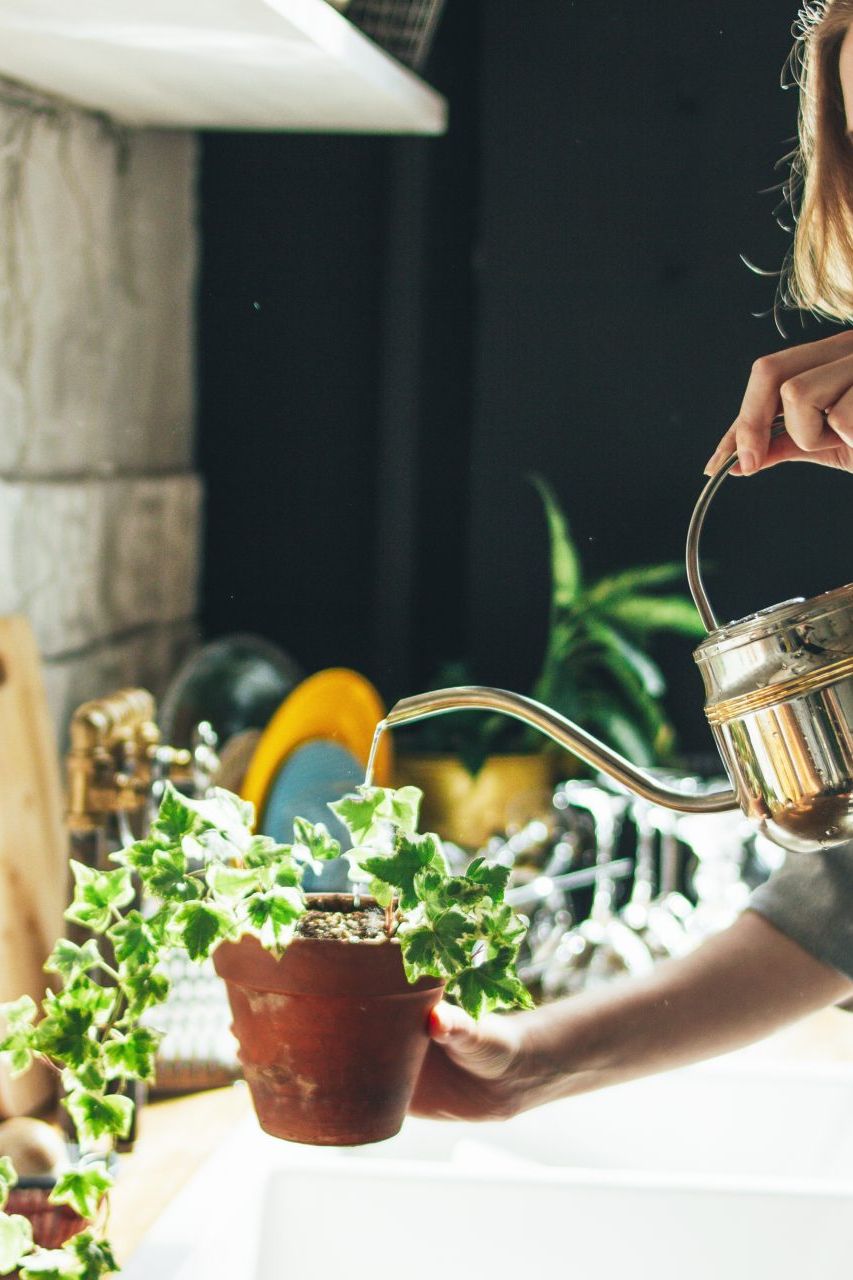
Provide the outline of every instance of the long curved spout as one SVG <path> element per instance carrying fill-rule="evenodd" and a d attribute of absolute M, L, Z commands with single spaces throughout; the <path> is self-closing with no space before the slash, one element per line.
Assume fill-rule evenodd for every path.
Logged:
<path fill-rule="evenodd" d="M 499 712 L 535 728 L 590 765 L 611 777 L 627 789 L 654 804 L 685 813 L 708 813 L 736 809 L 739 803 L 734 791 L 729 789 L 702 795 L 686 794 L 665 786 L 578 726 L 550 708 L 530 698 L 513 692 L 484 686 L 461 686 L 411 696 L 400 700 L 391 709 L 383 723 L 388 728 L 459 710 L 486 710 Z"/>

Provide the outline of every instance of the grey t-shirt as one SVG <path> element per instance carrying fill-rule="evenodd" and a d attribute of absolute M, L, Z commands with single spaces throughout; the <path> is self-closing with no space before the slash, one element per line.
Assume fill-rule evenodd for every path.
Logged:
<path fill-rule="evenodd" d="M 819 853 L 788 854 L 782 867 L 752 893 L 749 905 L 815 957 L 853 980 L 853 841 Z"/>

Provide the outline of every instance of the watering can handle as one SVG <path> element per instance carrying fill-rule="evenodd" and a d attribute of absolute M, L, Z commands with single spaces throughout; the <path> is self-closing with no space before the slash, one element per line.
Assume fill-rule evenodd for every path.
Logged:
<path fill-rule="evenodd" d="M 686 568 L 690 590 L 703 623 L 709 632 L 718 629 L 720 624 L 708 599 L 701 576 L 699 561 L 699 540 L 707 509 L 725 477 L 738 461 L 738 455 L 735 451 L 710 479 L 702 491 L 695 506 L 688 529 L 686 548 Z M 771 440 L 784 434 L 786 429 L 783 415 L 779 415 L 772 421 Z"/>

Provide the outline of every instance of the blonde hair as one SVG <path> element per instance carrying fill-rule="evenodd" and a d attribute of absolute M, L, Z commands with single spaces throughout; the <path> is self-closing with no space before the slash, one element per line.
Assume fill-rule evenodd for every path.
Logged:
<path fill-rule="evenodd" d="M 853 145 L 848 135 L 839 69 L 839 51 L 853 19 L 853 0 L 825 0 L 802 7 L 795 28 L 795 43 L 789 65 L 800 86 L 799 147 L 792 157 L 791 172 L 785 191 L 796 216 L 793 247 L 783 269 L 782 300 L 787 305 L 804 308 L 835 320 L 853 320 Z"/>

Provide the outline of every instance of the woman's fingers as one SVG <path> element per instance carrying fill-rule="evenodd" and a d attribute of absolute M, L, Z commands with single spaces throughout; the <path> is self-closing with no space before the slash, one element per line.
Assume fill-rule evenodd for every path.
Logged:
<path fill-rule="evenodd" d="M 432 1011 L 429 1032 L 434 1042 L 440 1045 L 455 1063 L 475 1075 L 485 1078 L 495 1078 L 505 1074 L 516 1056 L 514 1037 L 510 1034 L 511 1020 L 488 1017 L 478 1024 L 460 1009 L 442 1002 Z"/>
<path fill-rule="evenodd" d="M 813 452 L 839 444 L 839 434 L 834 431 L 832 419 L 849 426 L 850 421 L 849 406 L 846 412 L 834 412 L 837 405 L 845 399 L 853 384 L 853 356 L 850 355 L 791 377 L 782 384 L 780 390 L 787 432 L 803 452 Z"/>
<path fill-rule="evenodd" d="M 713 474 L 735 449 L 739 456 L 739 465 L 733 469 L 733 474 L 750 474 L 766 465 L 829 450 L 845 441 L 845 437 L 833 428 L 832 415 L 853 385 L 853 330 L 823 340 L 762 357 L 753 366 L 738 418 L 726 433 L 706 466 L 706 474 Z M 784 412 L 787 429 L 795 451 L 771 447 L 770 432 L 773 419 L 780 411 Z M 837 417 L 844 429 L 853 432 L 853 405 L 851 401 Z"/>

